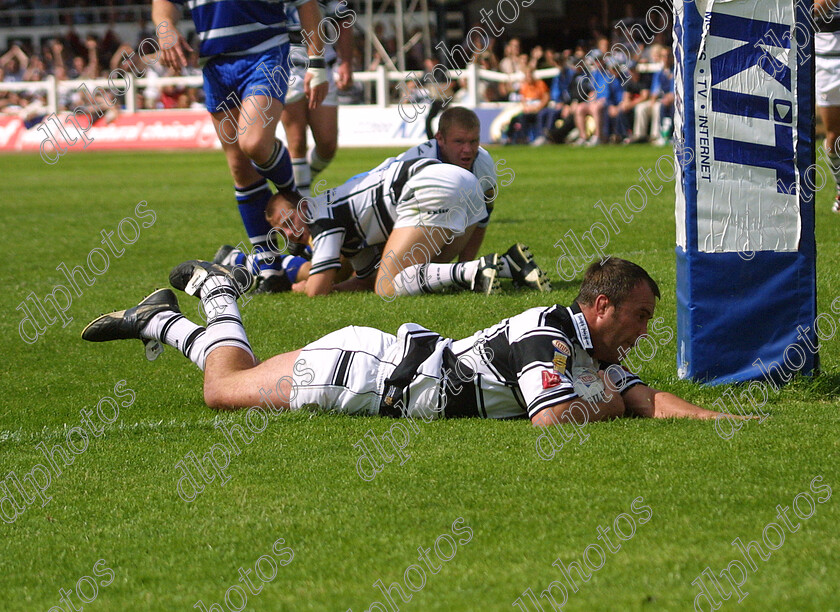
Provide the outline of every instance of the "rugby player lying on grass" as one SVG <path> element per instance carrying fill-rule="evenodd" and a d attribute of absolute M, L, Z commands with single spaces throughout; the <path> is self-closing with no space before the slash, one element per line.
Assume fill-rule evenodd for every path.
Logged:
<path fill-rule="evenodd" d="M 446 339 L 415 324 L 402 324 L 396 336 L 371 328 L 351 326 L 335 331 L 298 350 L 275 356 L 261 363 L 252 354 L 235 299 L 253 285 L 253 277 L 242 268 L 231 268 L 194 260 L 174 267 L 169 278 L 174 287 L 199 296 L 208 322 L 206 329 L 188 321 L 180 312 L 175 295 L 168 289 L 158 290 L 135 307 L 100 316 L 82 331 L 83 339 L 95 342 L 134 338 L 149 343 L 162 342 L 178 349 L 204 372 L 204 401 L 214 409 L 232 409 L 259 406 L 281 410 L 311 408 L 355 414 L 414 417 L 428 419 L 443 417 L 529 418 L 537 426 L 574 421 L 579 423 L 625 416 L 712 418 L 726 415 L 700 408 L 672 394 L 648 387 L 634 374 L 617 365 L 619 359 L 646 331 L 660 293 L 656 284 L 640 266 L 624 260 L 614 258 L 589 266 L 578 296 L 571 307 L 555 306 L 532 308 L 461 340 Z"/>

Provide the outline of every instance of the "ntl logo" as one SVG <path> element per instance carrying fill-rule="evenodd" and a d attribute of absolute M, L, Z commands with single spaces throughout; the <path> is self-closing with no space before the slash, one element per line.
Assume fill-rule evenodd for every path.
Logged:
<path fill-rule="evenodd" d="M 753 141 L 741 141 L 718 137 L 714 138 L 715 160 L 775 170 L 777 192 L 796 195 L 795 158 L 793 144 L 793 102 L 790 67 L 771 55 L 770 48 L 790 49 L 791 25 L 757 20 L 713 12 L 709 17 L 708 36 L 740 41 L 744 44 L 712 57 L 710 61 L 711 81 L 711 109 L 716 113 L 776 122 L 773 126 L 775 145 L 759 144 Z M 773 80 L 783 87 L 786 95 L 772 97 L 755 95 L 754 79 L 737 78 L 728 86 L 736 89 L 725 89 L 715 86 L 755 66 L 768 76 L 761 81 L 770 88 Z M 697 98 L 703 108 L 708 92 L 701 76 L 698 80 Z M 766 132 L 769 139 L 769 131 L 759 123 L 757 133 Z M 702 127 L 703 117 L 698 117 Z"/>

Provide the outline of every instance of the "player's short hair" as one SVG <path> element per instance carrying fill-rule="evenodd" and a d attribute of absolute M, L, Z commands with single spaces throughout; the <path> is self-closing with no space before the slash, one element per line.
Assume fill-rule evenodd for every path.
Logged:
<path fill-rule="evenodd" d="M 450 127 L 457 126 L 467 130 L 476 130 L 480 129 L 480 122 L 478 117 L 474 111 L 463 107 L 450 107 L 441 114 L 439 119 L 438 128 L 439 133 L 445 138 Z"/>
<path fill-rule="evenodd" d="M 596 261 L 587 268 L 579 293 L 575 300 L 580 305 L 589 306 L 593 305 L 597 296 L 603 294 L 617 307 L 621 305 L 640 282 L 646 282 L 656 298 L 660 298 L 660 292 L 657 284 L 643 268 L 636 264 L 626 260 L 615 257 L 611 257 L 605 261 Z"/>

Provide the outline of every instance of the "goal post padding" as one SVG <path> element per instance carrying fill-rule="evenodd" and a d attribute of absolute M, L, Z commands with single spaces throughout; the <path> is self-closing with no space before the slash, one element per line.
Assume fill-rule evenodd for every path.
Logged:
<path fill-rule="evenodd" d="M 679 377 L 715 384 L 764 378 L 784 383 L 793 371 L 812 373 L 818 365 L 815 334 L 816 288 L 814 222 L 815 187 L 832 178 L 815 169 L 813 21 L 808 16 L 813 1 L 774 0 L 674 1 L 675 149 L 678 165 L 676 192 L 677 258 L 677 357 Z"/>

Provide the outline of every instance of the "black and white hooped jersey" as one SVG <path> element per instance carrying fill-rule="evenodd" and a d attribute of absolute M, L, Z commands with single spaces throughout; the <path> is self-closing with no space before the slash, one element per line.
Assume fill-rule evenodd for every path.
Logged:
<path fill-rule="evenodd" d="M 445 363 L 441 391 L 446 403 L 445 416 L 474 416 L 492 418 L 532 417 L 544 409 L 579 398 L 598 401 L 605 388 L 596 373 L 613 365 L 593 358 L 591 354 L 592 345 L 589 327 L 577 304 L 571 307 L 555 306 L 532 308 L 466 338 L 452 342 L 452 363 Z M 621 381 L 617 386 L 622 392 L 641 382 L 640 377 L 617 365 L 610 370 L 620 371 Z"/>
<path fill-rule="evenodd" d="M 400 162 L 391 159 L 370 171 L 356 176 L 345 183 L 318 196 L 309 203 L 308 224 L 312 238 L 312 265 L 309 274 L 317 274 L 333 268 L 341 268 L 339 254 L 351 259 L 358 277 L 363 278 L 373 273 L 380 257 L 366 256 L 370 249 L 385 243 L 393 228 L 397 217 L 396 208 L 403 198 L 412 196 L 404 192 L 406 183 L 424 168 L 441 163 L 432 159 L 416 159 Z M 358 255 L 364 263 L 360 268 L 354 260 Z"/>

